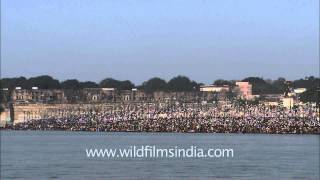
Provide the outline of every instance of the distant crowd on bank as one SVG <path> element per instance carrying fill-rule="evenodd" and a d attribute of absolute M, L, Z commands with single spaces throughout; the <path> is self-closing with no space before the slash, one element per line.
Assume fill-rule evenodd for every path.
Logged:
<path fill-rule="evenodd" d="M 315 107 L 298 107 L 290 109 L 277 106 L 251 105 L 240 106 L 234 103 L 216 104 L 218 105 L 198 104 L 188 103 L 162 104 L 152 103 L 150 104 L 142 103 L 136 104 L 118 104 L 111 109 L 88 109 L 84 111 L 73 110 L 69 110 L 61 116 L 52 115 L 45 118 L 37 119 L 30 119 L 20 123 L 17 123 L 11 128 L 17 130 L 56 130 L 79 131 L 135 132 L 188 132 L 211 133 L 273 133 L 277 134 L 281 133 L 288 134 L 320 134 L 319 110 Z"/>

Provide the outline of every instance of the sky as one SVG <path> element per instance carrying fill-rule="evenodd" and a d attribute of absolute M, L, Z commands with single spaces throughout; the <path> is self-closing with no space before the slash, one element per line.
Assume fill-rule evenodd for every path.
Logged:
<path fill-rule="evenodd" d="M 98 82 L 103 79 L 109 77 L 121 80 L 128 79 L 135 83 L 139 84 L 152 77 L 160 77 L 167 80 L 177 75 L 185 75 L 194 80 L 205 83 L 211 83 L 217 79 L 242 79 L 249 76 L 255 76 L 271 79 L 284 77 L 290 80 L 302 78 L 310 75 L 319 76 L 319 0 L 164 0 L 17 0 L 1 0 L 1 77 L 13 77 L 22 76 L 29 77 L 47 74 L 61 80 L 71 79 L 75 78 L 84 81 L 89 80 Z"/>

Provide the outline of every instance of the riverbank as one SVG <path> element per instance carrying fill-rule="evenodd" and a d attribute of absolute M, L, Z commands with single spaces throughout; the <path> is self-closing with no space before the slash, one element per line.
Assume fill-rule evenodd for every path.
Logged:
<path fill-rule="evenodd" d="M 7 127 L 5 128 L 0 128 L 1 131 L 56 131 L 77 132 L 113 132 L 134 133 L 193 133 L 214 134 L 307 134 L 320 135 L 320 130 L 310 131 L 264 131 L 260 130 L 252 131 L 214 131 L 216 130 L 208 131 L 197 131 L 193 130 L 189 131 L 155 131 L 151 130 L 147 131 L 142 131 L 122 130 L 115 130 L 97 129 L 93 128 L 89 129 L 64 129 L 60 128 L 52 129 L 53 128 L 47 129 L 40 129 L 42 128 L 36 129 L 16 128 L 11 127 Z"/>

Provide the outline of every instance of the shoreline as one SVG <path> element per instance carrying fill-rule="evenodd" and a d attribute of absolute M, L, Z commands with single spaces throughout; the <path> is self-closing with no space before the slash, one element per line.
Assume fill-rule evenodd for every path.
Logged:
<path fill-rule="evenodd" d="M 100 131 L 80 130 L 69 130 L 53 129 L 49 130 L 43 129 L 16 129 L 4 128 L 0 128 L 0 132 L 2 131 L 6 131 L 8 132 L 13 131 L 17 131 L 17 132 L 21 131 L 36 132 L 79 132 L 98 133 L 146 133 L 150 134 L 154 133 L 169 134 L 169 133 L 176 134 L 224 134 L 243 135 L 253 135 L 257 134 L 262 135 L 316 135 L 320 136 L 320 132 L 301 133 L 285 132 L 270 133 L 262 132 L 193 132 L 173 131 Z"/>

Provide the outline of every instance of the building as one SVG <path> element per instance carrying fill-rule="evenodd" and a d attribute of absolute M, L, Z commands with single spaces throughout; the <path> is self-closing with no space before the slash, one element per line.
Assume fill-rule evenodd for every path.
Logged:
<path fill-rule="evenodd" d="M 252 93 L 252 85 L 248 82 L 236 82 L 236 89 L 235 87 L 237 94 L 238 92 L 238 96 L 239 96 L 246 99 L 251 99 L 253 98 Z"/>
<path fill-rule="evenodd" d="M 225 85 L 223 86 L 207 85 L 203 85 L 205 86 L 201 86 L 200 89 L 201 92 L 225 92 L 229 91 L 229 86 Z"/>
<path fill-rule="evenodd" d="M 306 88 L 295 88 L 297 89 L 292 89 L 291 92 L 288 92 L 288 97 L 294 98 L 295 101 L 299 101 L 299 96 L 307 90 Z"/>
<path fill-rule="evenodd" d="M 282 94 L 265 94 L 261 95 L 265 101 L 270 102 L 280 102 L 284 97 L 284 95 Z"/>
<path fill-rule="evenodd" d="M 116 95 L 115 91 L 117 91 L 113 88 L 85 88 L 81 91 L 80 95 L 81 97 L 81 101 L 92 103 L 97 102 L 111 102 L 115 101 L 115 97 Z"/>
<path fill-rule="evenodd" d="M 19 89 L 16 88 L 12 93 L 12 101 L 15 103 L 21 104 L 26 103 L 60 103 L 65 101 L 64 91 L 56 89 L 54 90 L 42 89 L 38 89 L 34 88 L 31 90 L 24 89 L 18 88 Z"/>
<path fill-rule="evenodd" d="M 295 94 L 300 94 L 306 91 L 308 89 L 304 88 L 297 88 L 293 90 Z"/>
<path fill-rule="evenodd" d="M 146 95 L 144 92 L 134 88 L 130 90 L 118 90 L 114 88 L 84 88 L 81 92 L 81 100 L 77 100 L 82 102 L 91 103 L 97 103 L 116 102 L 120 102 L 137 101 L 141 101 L 146 100 Z"/>
<path fill-rule="evenodd" d="M 283 105 L 283 107 L 290 108 L 292 108 L 294 106 L 295 102 L 294 103 L 294 98 L 288 97 L 290 98 L 284 98 L 282 99 Z"/>

